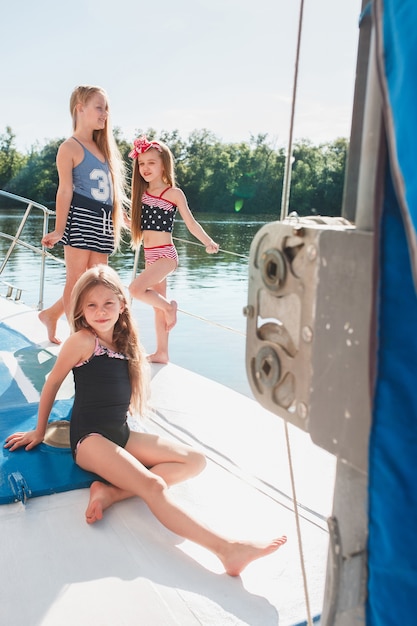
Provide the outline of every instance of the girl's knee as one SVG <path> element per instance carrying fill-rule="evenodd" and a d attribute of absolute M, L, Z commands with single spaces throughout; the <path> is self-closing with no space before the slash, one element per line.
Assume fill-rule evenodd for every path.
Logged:
<path fill-rule="evenodd" d="M 191 450 L 188 454 L 187 461 L 190 468 L 191 468 L 194 476 L 202 472 L 205 468 L 207 464 L 206 457 L 201 453 L 195 450 Z"/>
<path fill-rule="evenodd" d="M 134 280 L 129 286 L 128 290 L 132 298 L 139 299 L 140 297 L 141 291 L 138 286 L 137 283 L 136 285 Z"/>
<path fill-rule="evenodd" d="M 152 498 L 161 494 L 168 488 L 166 483 L 163 478 L 156 474 L 151 473 L 148 477 L 146 486 L 147 494 L 150 498 Z"/>

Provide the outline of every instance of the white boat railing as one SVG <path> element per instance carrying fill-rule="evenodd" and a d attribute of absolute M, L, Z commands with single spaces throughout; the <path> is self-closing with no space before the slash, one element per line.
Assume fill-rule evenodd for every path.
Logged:
<path fill-rule="evenodd" d="M 41 256 L 41 264 L 39 282 L 38 303 L 37 307 L 40 311 L 43 307 L 43 301 L 45 278 L 46 259 L 51 258 L 60 263 L 64 263 L 63 260 L 49 253 L 44 246 L 36 247 L 21 239 L 22 233 L 32 211 L 37 210 L 43 213 L 43 236 L 48 232 L 49 226 L 49 219 L 51 216 L 55 217 L 55 212 L 41 204 L 28 199 L 0 189 L 0 195 L 9 199 L 26 205 L 25 211 L 14 236 L 0 231 L 0 237 L 11 241 L 10 245 L 0 266 L 0 277 L 8 263 L 12 253 L 17 245 L 31 250 L 33 253 Z M 17 289 L 12 285 L 5 283 L 7 287 L 7 292 L 6 297 L 13 298 L 13 291 L 15 291 L 15 300 L 20 299 L 21 289 Z"/>
<path fill-rule="evenodd" d="M 11 242 L 9 247 L 3 259 L 0 264 L 0 277 L 5 269 L 14 250 L 18 246 L 28 249 L 41 257 L 41 264 L 39 280 L 38 302 L 37 309 L 43 310 L 44 289 L 46 276 L 46 260 L 51 259 L 60 264 L 65 265 L 65 261 L 61 258 L 52 254 L 43 246 L 35 246 L 21 239 L 22 232 L 33 210 L 41 211 L 43 215 L 43 221 L 42 238 L 49 230 L 49 218 L 55 219 L 55 211 L 48 208 L 41 204 L 31 200 L 0 189 L 0 195 L 13 201 L 25 204 L 26 208 L 18 227 L 14 236 L 0 231 L 0 237 Z M 20 300 L 22 290 L 4 281 L 1 283 L 7 287 L 6 297 L 10 299 Z M 137 249 L 134 259 L 134 265 L 132 269 L 132 275 L 136 276 L 139 258 Z"/>

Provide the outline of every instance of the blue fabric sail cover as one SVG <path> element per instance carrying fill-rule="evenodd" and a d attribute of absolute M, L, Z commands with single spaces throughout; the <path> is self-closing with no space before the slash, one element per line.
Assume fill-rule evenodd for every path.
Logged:
<path fill-rule="evenodd" d="M 0 326 L 0 439 L 2 443 L 0 447 L 0 505 L 20 501 L 24 502 L 32 497 L 88 487 L 97 476 L 83 470 L 74 463 L 70 448 L 57 448 L 43 443 L 29 452 L 22 449 L 11 452 L 3 446 L 6 437 L 14 432 L 30 430 L 36 428 L 39 396 L 47 376 L 57 358 L 40 346 L 2 322 Z M 49 421 L 69 420 L 73 402 L 72 398 L 55 400 Z M 16 377 L 17 366 L 20 373 Z"/>
<path fill-rule="evenodd" d="M 417 278 L 416 232 L 417 220 L 417 0 L 381 0 L 374 3 L 374 15 L 377 32 L 377 53 L 384 103 L 384 112 L 389 156 L 387 166 L 379 245 L 378 338 L 377 369 L 369 453 L 369 513 L 367 626 L 396 626 L 416 623 L 417 573 L 417 300 L 416 292 Z"/>

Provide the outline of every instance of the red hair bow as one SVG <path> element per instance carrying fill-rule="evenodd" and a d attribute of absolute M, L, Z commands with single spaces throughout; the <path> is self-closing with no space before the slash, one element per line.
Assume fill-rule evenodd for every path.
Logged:
<path fill-rule="evenodd" d="M 141 154 L 145 153 L 148 149 L 153 148 L 157 149 L 160 152 L 162 152 L 162 149 L 160 145 L 157 141 L 148 141 L 145 135 L 144 135 L 134 140 L 134 146 L 128 156 L 133 159 L 135 159 Z"/>

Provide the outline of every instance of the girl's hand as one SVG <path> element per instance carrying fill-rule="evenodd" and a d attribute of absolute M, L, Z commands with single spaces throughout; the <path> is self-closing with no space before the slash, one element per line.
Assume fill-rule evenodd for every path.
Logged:
<path fill-rule="evenodd" d="M 18 432 L 11 435 L 6 438 L 6 442 L 4 447 L 10 449 L 8 450 L 13 451 L 21 447 L 25 447 L 26 451 L 30 450 L 39 444 L 43 441 L 43 437 L 38 434 L 36 430 L 32 431 L 24 432 Z"/>
<path fill-rule="evenodd" d="M 43 237 L 41 241 L 42 245 L 43 245 L 48 248 L 53 248 L 53 247 L 62 237 L 62 233 L 60 233 L 56 231 L 52 231 L 52 232 L 47 234 Z"/>
<path fill-rule="evenodd" d="M 207 245 L 205 249 L 208 254 L 214 254 L 218 252 L 219 250 L 219 244 L 218 244 L 212 240 L 211 240 L 209 244 Z"/>

